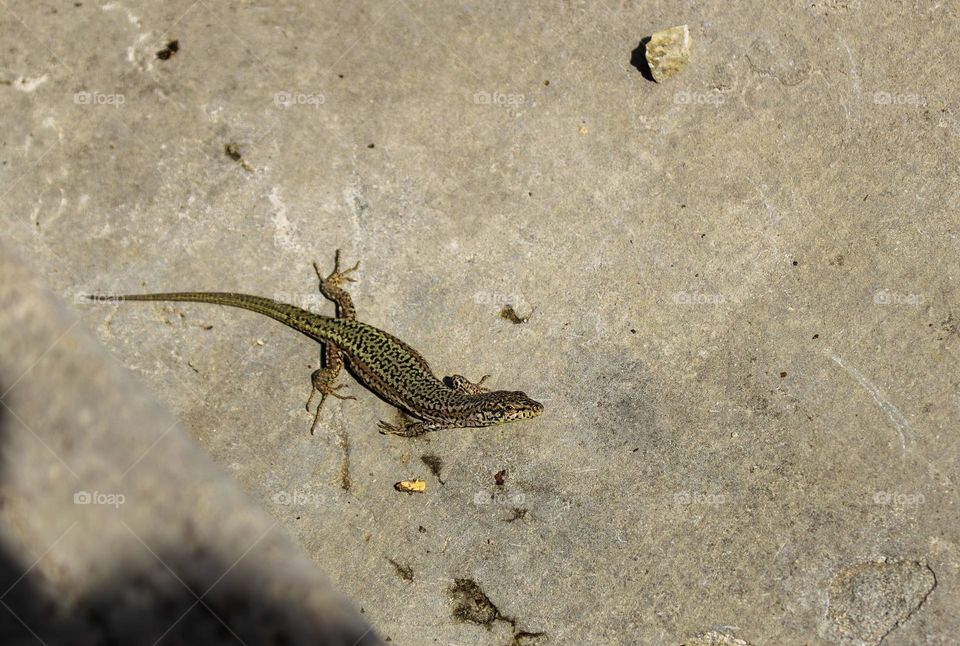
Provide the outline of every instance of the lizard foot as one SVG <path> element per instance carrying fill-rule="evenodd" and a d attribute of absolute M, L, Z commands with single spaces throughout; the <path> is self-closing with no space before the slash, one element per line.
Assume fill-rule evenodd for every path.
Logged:
<path fill-rule="evenodd" d="M 335 265 L 333 271 L 326 277 L 323 276 L 316 262 L 312 263 L 318 278 L 321 282 L 322 287 L 330 288 L 337 287 L 344 281 L 351 282 L 357 280 L 348 275 L 359 268 L 360 261 L 357 261 L 354 266 L 343 270 L 340 269 L 340 251 L 338 248 L 335 253 Z"/>
<path fill-rule="evenodd" d="M 476 383 L 471 382 L 461 374 L 444 377 L 443 381 L 447 386 L 455 390 L 468 394 L 478 394 L 491 391 L 483 386 L 481 385 L 488 379 L 490 375 L 485 375 Z"/>
<path fill-rule="evenodd" d="M 381 434 L 397 435 L 404 437 L 415 437 L 425 433 L 431 429 L 425 427 L 424 422 L 410 422 L 401 427 L 390 424 L 385 421 L 381 420 L 378 425 Z"/>
<path fill-rule="evenodd" d="M 350 294 L 339 286 L 345 282 L 355 282 L 354 278 L 348 275 L 359 268 L 359 260 L 352 268 L 340 270 L 340 250 L 338 249 L 335 255 L 335 265 L 333 270 L 328 276 L 324 277 L 317 263 L 312 263 L 319 281 L 319 290 L 326 298 L 336 304 L 338 318 L 344 318 L 352 320 L 356 320 L 356 310 Z"/>
<path fill-rule="evenodd" d="M 345 384 L 334 384 L 329 381 L 323 380 L 323 370 L 316 370 L 312 376 L 313 387 L 305 407 L 308 413 L 315 394 L 319 392 L 322 396 L 317 406 L 313 423 L 311 427 L 311 435 L 313 435 L 318 424 L 321 411 L 326 398 L 331 395 L 338 399 L 345 400 L 356 400 L 356 397 L 352 395 L 341 395 L 337 391 L 348 386 Z"/>

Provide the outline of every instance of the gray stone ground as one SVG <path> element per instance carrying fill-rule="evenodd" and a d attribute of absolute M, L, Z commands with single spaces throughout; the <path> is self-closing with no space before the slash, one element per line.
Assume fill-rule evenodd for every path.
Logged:
<path fill-rule="evenodd" d="M 33 278 L 61 298 L 143 387 L 171 410 L 195 443 L 277 521 L 383 637 L 399 644 L 678 643 L 707 644 L 949 644 L 960 630 L 960 528 L 957 491 L 960 411 L 958 264 L 960 6 L 949 0 L 770 2 L 421 3 L 417 2 L 4 2 L 0 3 L 3 236 Z M 352 290 L 362 320 L 388 329 L 422 351 L 440 374 L 490 375 L 494 386 L 524 390 L 547 405 L 539 419 L 494 429 L 450 431 L 410 441 L 377 435 L 376 422 L 395 418 L 391 408 L 355 384 L 356 401 L 330 402 L 313 437 L 303 405 L 318 346 L 255 314 L 195 305 L 89 306 L 76 301 L 79 292 L 181 289 L 240 290 L 332 311 L 317 295 L 311 260 L 330 265 L 336 247 L 363 264 Z M 694 48 L 687 70 L 655 85 L 630 63 L 640 39 L 661 28 L 688 23 Z M 71 597 L 82 592 L 55 559 L 56 547 L 12 526 L 28 565 Z M 425 494 L 398 494 L 395 481 L 425 478 Z M 501 317 L 506 304 L 526 323 Z"/>
<path fill-rule="evenodd" d="M 143 388 L 54 296 L 38 287 L 28 268 L 0 243 L 0 393 L 0 644 L 144 644 L 167 643 L 323 644 L 350 646 L 383 644 L 284 532 L 281 523 L 246 498 L 239 485 L 223 471 Z"/>

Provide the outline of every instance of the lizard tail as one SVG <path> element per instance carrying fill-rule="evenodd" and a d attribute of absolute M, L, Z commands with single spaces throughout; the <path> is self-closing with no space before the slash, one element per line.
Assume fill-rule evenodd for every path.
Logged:
<path fill-rule="evenodd" d="M 268 298 L 244 294 L 223 292 L 172 292 L 163 293 L 120 295 L 85 295 L 88 300 L 96 302 L 157 301 L 175 301 L 205 303 L 245 309 L 262 314 L 296 329 L 313 338 L 298 322 L 327 318 L 289 304 L 279 302 Z"/>

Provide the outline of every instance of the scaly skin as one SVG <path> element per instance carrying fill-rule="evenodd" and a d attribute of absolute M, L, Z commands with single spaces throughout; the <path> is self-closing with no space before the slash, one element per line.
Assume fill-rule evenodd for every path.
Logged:
<path fill-rule="evenodd" d="M 340 272 L 338 251 L 336 268 L 324 279 L 317 268 L 321 292 L 337 304 L 338 318 L 318 315 L 295 306 L 256 296 L 222 292 L 184 292 L 131 295 L 89 296 L 91 300 L 118 301 L 182 301 L 215 304 L 246 309 L 268 316 L 319 342 L 324 345 L 324 368 L 313 373 L 314 392 L 321 392 L 313 427 L 317 425 L 321 406 L 328 395 L 343 399 L 354 399 L 337 393 L 343 386 L 334 384 L 344 358 L 353 372 L 368 389 L 417 420 L 399 428 L 380 421 L 381 432 L 411 437 L 443 428 L 482 427 L 538 416 L 544 407 L 519 391 L 489 391 L 481 386 L 486 377 L 475 384 L 458 375 L 439 380 L 418 352 L 389 333 L 356 320 L 352 300 L 339 286 L 356 267 Z"/>

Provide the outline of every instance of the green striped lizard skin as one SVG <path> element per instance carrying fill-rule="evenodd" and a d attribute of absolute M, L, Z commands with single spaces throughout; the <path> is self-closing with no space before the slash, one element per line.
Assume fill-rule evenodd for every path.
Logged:
<path fill-rule="evenodd" d="M 399 427 L 380 421 L 381 433 L 412 437 L 431 431 L 450 428 L 483 427 L 536 417 L 542 413 L 543 405 L 519 391 L 492 391 L 482 386 L 487 377 L 474 384 L 459 374 L 439 380 L 417 351 L 396 337 L 371 325 L 356 320 L 356 312 L 350 295 L 340 286 L 359 265 L 340 271 L 338 249 L 333 272 L 324 278 L 314 262 L 321 293 L 336 305 L 337 317 L 322 316 L 295 306 L 258 296 L 223 292 L 180 292 L 125 295 L 107 295 L 87 296 L 90 300 L 112 302 L 143 301 L 179 301 L 214 304 L 245 309 L 265 315 L 321 343 L 323 347 L 323 367 L 312 374 L 312 390 L 306 406 L 308 412 L 316 392 L 322 395 L 314 416 L 311 434 L 316 429 L 324 401 L 331 395 L 340 399 L 356 399 L 337 392 L 346 386 L 335 383 L 344 363 L 366 388 L 414 419 Z"/>

